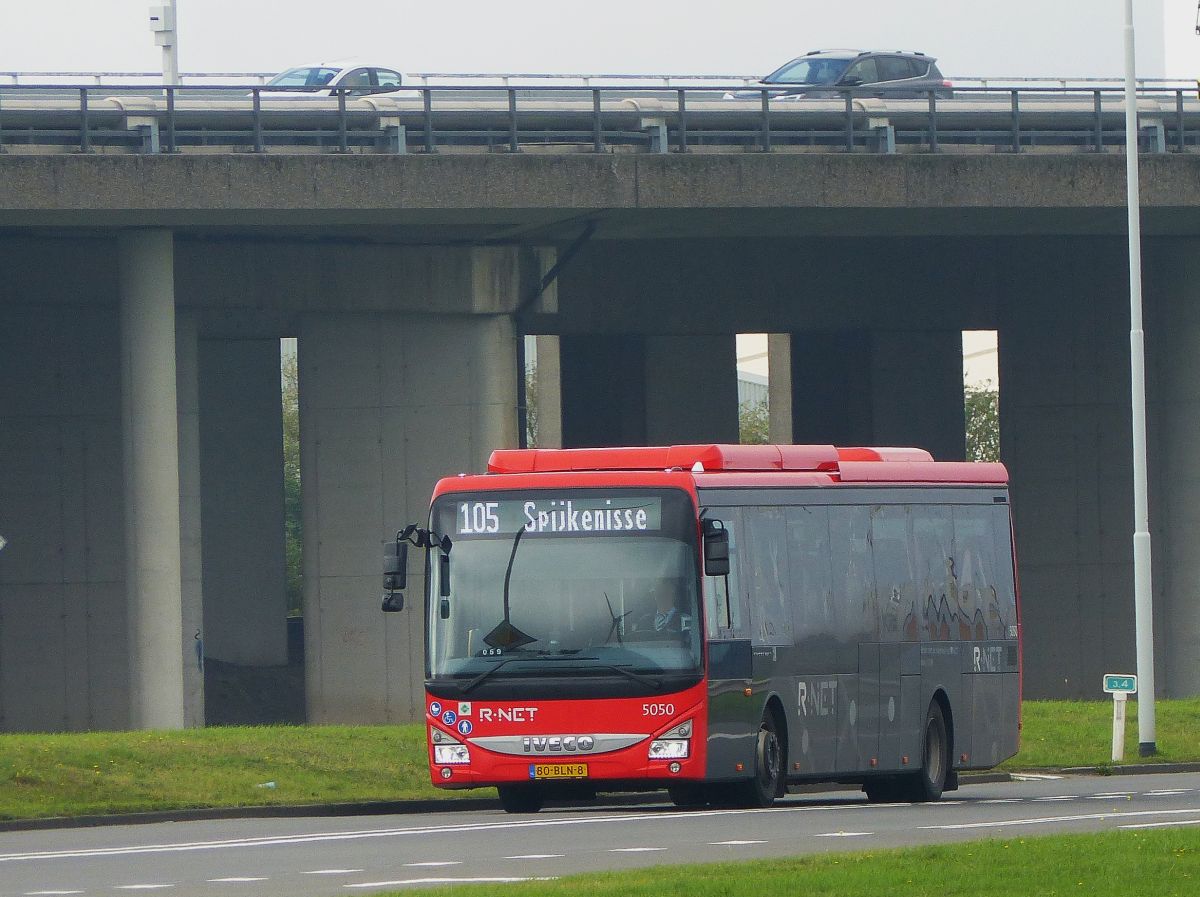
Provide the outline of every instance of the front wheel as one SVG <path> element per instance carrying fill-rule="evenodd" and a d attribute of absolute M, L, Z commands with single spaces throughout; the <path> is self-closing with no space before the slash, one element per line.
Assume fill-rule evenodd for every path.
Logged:
<path fill-rule="evenodd" d="M 755 750 L 755 768 L 753 778 L 737 786 L 738 798 L 737 803 L 744 806 L 761 808 L 771 806 L 776 798 L 783 793 L 785 785 L 784 779 L 785 750 L 776 727 L 774 715 L 769 710 L 764 713 L 757 735 Z"/>
<path fill-rule="evenodd" d="M 950 743 L 944 715 L 940 704 L 934 700 L 927 711 L 924 730 L 922 765 L 921 770 L 912 776 L 909 785 L 909 800 L 918 802 L 935 801 L 939 799 L 947 783 L 950 769 Z"/>
<path fill-rule="evenodd" d="M 497 790 L 502 808 L 508 813 L 521 814 L 536 813 L 544 806 L 544 796 L 540 790 L 530 786 L 498 786 Z"/>
<path fill-rule="evenodd" d="M 679 783 L 668 787 L 668 795 L 675 806 L 682 809 L 690 809 L 704 807 L 709 801 L 709 793 L 703 785 L 694 783 Z"/>

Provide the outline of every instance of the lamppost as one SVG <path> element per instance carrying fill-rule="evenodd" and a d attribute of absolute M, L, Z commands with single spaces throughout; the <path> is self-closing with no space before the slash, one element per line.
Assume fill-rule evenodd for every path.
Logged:
<path fill-rule="evenodd" d="M 1138 685 L 1139 755 L 1146 756 L 1156 755 L 1151 552 L 1151 541 L 1148 522 L 1148 499 L 1144 335 L 1142 319 L 1142 283 L 1138 162 L 1138 123 L 1136 101 L 1133 0 L 1125 0 L 1124 52 L 1125 62 L 1125 117 L 1130 311 L 1132 434 L 1134 485 L 1134 528 L 1133 541 L 1136 650 Z"/>
<path fill-rule="evenodd" d="M 150 29 L 154 33 L 156 45 L 162 47 L 162 61 L 164 84 L 170 86 L 178 86 L 180 82 L 179 76 L 175 0 L 165 0 L 164 5 L 150 7 L 149 14 Z"/>

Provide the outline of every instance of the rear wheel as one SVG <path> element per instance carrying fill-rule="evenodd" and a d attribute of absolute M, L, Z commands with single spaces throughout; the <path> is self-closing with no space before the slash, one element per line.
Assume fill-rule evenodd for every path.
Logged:
<path fill-rule="evenodd" d="M 946 785 L 950 770 L 950 745 L 948 732 L 943 711 L 939 703 L 934 700 L 927 711 L 924 730 L 922 765 L 921 770 L 910 778 L 907 797 L 913 801 L 934 801 L 939 799 Z"/>
<path fill-rule="evenodd" d="M 784 776 L 785 750 L 780 738 L 773 713 L 768 709 L 764 714 L 758 731 L 755 749 L 755 768 L 753 777 L 748 781 L 737 785 L 737 803 L 743 806 L 756 807 L 769 807 L 784 790 Z"/>
<path fill-rule="evenodd" d="M 498 786 L 497 790 L 502 808 L 509 813 L 536 813 L 544 806 L 544 796 L 540 790 L 530 786 Z"/>
<path fill-rule="evenodd" d="M 876 803 L 896 802 L 904 799 L 903 794 L 904 789 L 898 781 L 891 776 L 868 779 L 864 784 L 862 789 L 865 793 L 869 802 Z"/>

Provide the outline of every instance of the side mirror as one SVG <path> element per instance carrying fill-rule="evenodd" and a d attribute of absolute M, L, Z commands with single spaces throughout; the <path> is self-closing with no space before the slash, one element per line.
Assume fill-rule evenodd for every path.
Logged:
<path fill-rule="evenodd" d="M 402 611 L 404 606 L 404 595 L 400 592 L 396 592 L 390 591 L 383 596 L 382 607 L 382 611 L 386 613 L 392 613 Z"/>
<path fill-rule="evenodd" d="M 857 76 L 846 76 L 838 82 L 839 86 L 852 87 L 860 86 L 864 83 L 862 78 Z"/>
<path fill-rule="evenodd" d="M 730 572 L 729 543 L 729 532 L 724 526 L 722 521 L 713 519 L 704 519 L 703 525 L 704 570 L 707 576 L 727 576 Z"/>
<path fill-rule="evenodd" d="M 383 561 L 384 588 L 390 591 L 403 590 L 406 586 L 407 553 L 408 543 L 397 540 L 398 541 L 386 543 Z"/>
<path fill-rule="evenodd" d="M 439 557 L 439 596 L 446 599 L 451 594 L 450 571 L 450 558 L 448 554 L 441 554 Z"/>

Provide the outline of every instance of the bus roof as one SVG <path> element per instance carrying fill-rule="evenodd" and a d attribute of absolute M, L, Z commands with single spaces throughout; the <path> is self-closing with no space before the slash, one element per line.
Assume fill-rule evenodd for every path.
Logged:
<path fill-rule="evenodd" d="M 1003 464 L 991 462 L 937 462 L 923 449 L 896 447 L 835 447 L 831 445 L 761 445 L 701 444 L 672 446 L 560 449 L 495 450 L 489 459 L 488 472 L 494 474 L 605 471 L 649 471 L 678 470 L 699 473 L 764 473 L 813 472 L 827 474 L 833 482 L 918 483 L 959 483 L 1004 484 L 1009 480 Z"/>

